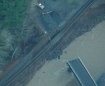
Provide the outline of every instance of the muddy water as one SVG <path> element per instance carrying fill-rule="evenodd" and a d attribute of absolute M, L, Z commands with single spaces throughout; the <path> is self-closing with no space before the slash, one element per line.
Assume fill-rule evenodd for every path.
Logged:
<path fill-rule="evenodd" d="M 80 57 L 83 62 L 87 68 L 94 79 L 97 80 L 100 75 L 104 72 L 105 72 L 105 21 L 104 21 L 100 23 L 95 27 L 94 27 L 92 31 L 85 34 L 78 38 L 74 41 L 65 49 L 63 54 L 59 60 L 58 59 L 47 62 L 45 64 L 40 70 L 36 72 L 35 76 L 33 78 L 29 83 L 27 86 L 79 86 L 79 85 L 77 81 L 72 73 L 71 74 L 67 71 L 68 67 L 66 64 L 67 60 L 71 60 Z"/>

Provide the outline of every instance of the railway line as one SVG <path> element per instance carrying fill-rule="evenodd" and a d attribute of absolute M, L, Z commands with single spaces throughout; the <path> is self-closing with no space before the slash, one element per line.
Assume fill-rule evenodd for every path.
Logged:
<path fill-rule="evenodd" d="M 25 69 L 29 68 L 30 67 L 35 63 L 40 64 L 36 62 L 40 61 L 38 60 L 43 60 L 47 58 L 48 56 L 46 58 L 42 58 L 48 51 L 49 53 L 49 49 L 58 42 L 60 43 L 58 44 L 56 48 L 55 47 L 53 51 L 52 49 L 52 53 L 57 47 L 59 47 L 61 43 L 66 39 L 64 39 L 67 35 L 69 30 L 69 33 L 73 28 L 70 27 L 77 21 L 81 14 L 93 4 L 95 0 L 90 0 L 72 17 L 72 19 L 68 21 L 68 22 L 56 36 L 52 39 L 51 40 L 49 44 L 40 52 L 32 59 L 29 58 L 26 60 L 31 60 L 28 62 L 28 63 L 23 59 L 25 61 L 20 61 L 22 62 L 21 63 L 23 62 L 23 64 L 24 62 L 23 67 L 17 68 L 16 67 L 14 71 L 11 70 L 4 78 L 1 79 L 3 80 L 0 80 L 0 86 L 13 86 L 11 85 L 18 77 L 19 79 L 19 75 L 23 73 Z M 27 55 L 32 57 L 32 54 L 35 52 L 33 50 Z M 15 67 L 21 66 L 21 64 L 19 65 L 19 64 Z M 60 41 L 63 37 L 63 40 L 59 42 Z"/>

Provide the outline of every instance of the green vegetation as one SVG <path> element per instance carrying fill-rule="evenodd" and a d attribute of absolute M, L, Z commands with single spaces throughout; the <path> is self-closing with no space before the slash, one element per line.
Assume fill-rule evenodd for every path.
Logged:
<path fill-rule="evenodd" d="M 5 45 L 5 43 L 4 39 L 0 36 L 0 47 Z"/>
<path fill-rule="evenodd" d="M 6 27 L 10 29 L 17 28 L 21 26 L 22 25 L 24 13 L 27 7 L 26 4 L 26 0 L 0 0 L 0 26 Z"/>
<path fill-rule="evenodd" d="M 27 9 L 27 5 L 26 0 L 0 0 L 0 71 L 4 71 L 2 70 L 4 69 L 6 64 L 10 62 L 11 59 L 15 59 L 13 58 L 15 51 L 16 53 L 17 48 L 19 45 L 19 39 L 20 41 L 19 37 L 18 37 L 21 31 L 21 27 L 23 23 L 25 17 L 25 13 Z M 20 53 L 19 51 L 17 56 L 21 54 Z M 20 49 L 19 47 L 18 49 Z"/>
<path fill-rule="evenodd" d="M 29 0 L 25 1 L 27 0 L 0 0 L 0 75 L 5 69 L 7 64 L 12 60 L 14 60 L 21 56 L 23 54 L 28 54 L 26 53 L 30 51 L 28 50 L 32 48 L 31 47 L 38 43 L 41 38 L 43 34 L 43 32 L 39 25 L 34 21 L 31 21 L 31 20 L 30 16 L 33 16 L 26 14 L 28 15 L 27 17 L 29 18 L 26 18 L 25 14 L 26 10 L 28 10 L 29 5 L 30 5 L 32 4 L 27 4 L 27 1 Z M 27 19 L 29 20 L 27 23 Z M 23 26 L 25 27 L 20 27 Z"/>

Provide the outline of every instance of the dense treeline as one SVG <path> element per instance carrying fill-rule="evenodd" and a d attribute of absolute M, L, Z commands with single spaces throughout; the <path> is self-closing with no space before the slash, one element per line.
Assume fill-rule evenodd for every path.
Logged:
<path fill-rule="evenodd" d="M 4 26 L 10 28 L 20 27 L 22 24 L 23 20 L 24 12 L 26 9 L 26 0 L 0 0 L 0 26 Z"/>
<path fill-rule="evenodd" d="M 35 10 L 32 10 L 30 11 L 31 4 L 27 2 L 31 2 L 28 0 L 0 0 L 0 75 L 6 68 L 6 64 L 7 66 L 9 62 L 15 60 L 22 55 L 24 55 L 31 50 L 33 46 L 35 46 L 39 41 L 43 35 L 43 33 L 42 29 L 39 24 L 36 23 L 35 20 L 33 20 L 35 13 L 33 11 Z M 28 14 L 25 14 L 26 13 Z"/>
<path fill-rule="evenodd" d="M 14 53 L 17 50 L 18 52 L 16 53 L 18 57 L 19 54 L 20 56 L 20 50 L 18 50 L 17 49 L 21 49 L 19 48 L 18 48 L 19 42 L 20 38 L 19 40 L 18 34 L 19 35 L 21 31 L 21 28 L 20 28 L 22 25 L 25 17 L 25 13 L 27 9 L 27 5 L 26 0 L 0 0 L 0 73 L 2 72 L 6 64 L 12 59 L 13 59 Z"/>

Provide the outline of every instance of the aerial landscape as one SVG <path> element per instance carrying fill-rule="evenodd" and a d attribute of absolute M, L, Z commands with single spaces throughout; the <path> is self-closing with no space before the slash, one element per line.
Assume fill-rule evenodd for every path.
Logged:
<path fill-rule="evenodd" d="M 105 45 L 104 47 L 105 41 L 105 0 L 19 0 L 0 0 L 0 11 L 1 9 L 0 16 L 0 86 L 91 86 L 105 86 Z"/>

